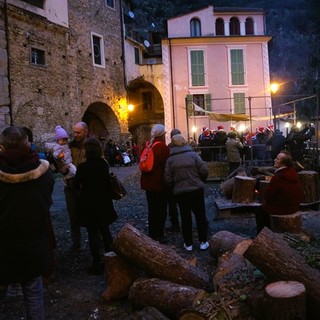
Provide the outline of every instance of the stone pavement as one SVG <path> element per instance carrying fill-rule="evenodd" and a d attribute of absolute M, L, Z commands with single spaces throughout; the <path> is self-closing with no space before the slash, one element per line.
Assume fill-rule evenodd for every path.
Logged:
<path fill-rule="evenodd" d="M 59 212 L 65 210 L 66 210 L 66 206 L 64 194 L 64 187 L 62 178 L 58 175 L 57 175 L 55 180 L 55 184 L 54 189 L 52 196 L 53 204 L 50 209 L 51 213 Z M 110 167 L 110 171 L 114 172 L 121 181 L 134 174 L 139 171 L 139 168 L 137 164 L 133 164 L 132 166 Z"/>

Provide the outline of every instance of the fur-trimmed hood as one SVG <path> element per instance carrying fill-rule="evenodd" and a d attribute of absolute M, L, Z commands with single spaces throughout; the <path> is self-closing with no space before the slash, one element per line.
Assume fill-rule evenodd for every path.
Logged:
<path fill-rule="evenodd" d="M 7 173 L 1 170 L 0 171 L 0 181 L 7 183 L 13 183 L 11 184 L 25 182 L 37 179 L 45 173 L 49 168 L 49 162 L 46 160 L 40 159 L 39 162 L 40 160 L 39 166 L 32 170 L 21 173 L 17 173 L 15 174 L 11 173 Z"/>

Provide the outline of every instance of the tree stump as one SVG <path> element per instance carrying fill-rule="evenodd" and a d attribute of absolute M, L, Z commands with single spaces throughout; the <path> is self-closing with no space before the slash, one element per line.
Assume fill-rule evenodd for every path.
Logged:
<path fill-rule="evenodd" d="M 102 293 L 102 297 L 107 301 L 124 297 L 128 295 L 130 287 L 133 283 L 139 276 L 136 268 L 127 261 L 113 252 L 109 252 L 105 254 L 105 279 L 107 286 L 106 290 Z"/>
<path fill-rule="evenodd" d="M 130 224 L 126 224 L 120 231 L 113 241 L 113 250 L 119 255 L 134 263 L 151 276 L 181 284 L 188 285 L 197 288 L 210 290 L 211 287 L 208 275 L 198 268 L 192 265 L 186 260 L 181 257 L 172 249 L 153 240 L 139 231 Z"/>
<path fill-rule="evenodd" d="M 209 241 L 209 247 L 210 253 L 212 257 L 217 258 L 226 252 L 231 251 L 233 251 L 237 244 L 246 239 L 243 237 L 228 231 L 220 231 L 213 235 Z"/>
<path fill-rule="evenodd" d="M 302 227 L 302 221 L 300 212 L 298 212 L 293 214 L 287 215 L 271 215 L 270 218 L 270 225 L 271 229 L 273 232 L 282 233 L 288 232 L 289 233 L 301 233 L 303 232 Z"/>
<path fill-rule="evenodd" d="M 264 228 L 255 239 L 245 252 L 244 257 L 250 261 L 255 266 L 266 276 L 269 281 L 277 281 L 282 280 L 287 281 L 291 280 L 300 282 L 304 284 L 306 288 L 307 298 L 307 313 L 308 319 L 318 319 L 320 311 L 320 271 L 309 266 L 302 255 L 289 246 L 287 242 L 283 240 L 282 236 L 273 232 L 267 228 Z"/>
<path fill-rule="evenodd" d="M 254 202 L 255 198 L 255 190 L 256 180 L 255 178 L 240 176 L 236 176 L 235 178 L 233 191 L 232 198 L 232 202 L 237 203 L 250 203 Z"/>
<path fill-rule="evenodd" d="M 306 319 L 306 291 L 304 286 L 302 283 L 295 281 L 278 281 L 270 284 L 266 286 L 265 291 L 265 300 L 263 316 L 263 320 L 285 320 Z"/>
<path fill-rule="evenodd" d="M 301 203 L 312 203 L 318 201 L 319 201 L 320 194 L 319 179 L 318 173 L 315 171 L 308 171 L 304 170 L 297 173 L 300 179 L 302 188 L 302 196 Z"/>
<path fill-rule="evenodd" d="M 223 193 L 227 200 L 232 198 L 233 189 L 234 187 L 234 183 L 235 177 L 232 177 L 226 180 L 222 183 L 221 183 L 220 187 L 223 192 Z M 236 175 L 241 176 L 247 176 L 246 172 L 245 171 L 241 171 Z"/>
<path fill-rule="evenodd" d="M 135 313 L 133 319 L 136 320 L 170 320 L 165 315 L 155 308 L 151 307 L 146 307 L 142 309 L 142 310 Z"/>
<path fill-rule="evenodd" d="M 135 308 L 147 307 L 145 306 L 153 307 L 164 313 L 166 315 L 170 317 L 176 317 L 183 309 L 197 304 L 205 294 L 204 290 L 194 288 L 189 286 L 185 286 L 154 278 L 150 279 L 137 279 L 130 288 L 129 296 L 129 300 Z"/>

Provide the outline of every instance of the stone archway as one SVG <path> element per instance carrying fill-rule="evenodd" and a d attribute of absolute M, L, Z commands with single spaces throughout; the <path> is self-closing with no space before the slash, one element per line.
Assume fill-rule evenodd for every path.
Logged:
<path fill-rule="evenodd" d="M 164 105 L 162 97 L 158 89 L 152 84 L 146 81 L 141 77 L 130 82 L 127 89 L 128 95 L 128 103 L 134 105 L 134 110 L 129 114 L 128 123 L 129 132 L 132 134 L 133 140 L 135 142 L 142 147 L 143 147 L 145 143 L 150 137 L 150 130 L 153 125 L 157 123 L 164 123 Z"/>
<path fill-rule="evenodd" d="M 121 127 L 118 119 L 111 107 L 104 103 L 100 102 L 95 102 L 89 106 L 85 112 L 82 121 L 86 122 L 89 128 L 89 132 L 97 138 L 101 140 L 107 140 L 111 139 L 118 142 L 123 142 L 128 139 L 129 134 L 123 134 L 121 131 Z"/>

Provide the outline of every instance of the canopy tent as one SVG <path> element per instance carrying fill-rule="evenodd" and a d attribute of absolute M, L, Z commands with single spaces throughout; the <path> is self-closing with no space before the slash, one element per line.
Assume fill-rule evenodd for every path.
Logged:
<path fill-rule="evenodd" d="M 194 111 L 201 112 L 208 114 L 211 120 L 223 122 L 232 121 L 248 121 L 250 120 L 250 116 L 246 114 L 233 114 L 217 113 L 209 111 L 207 111 L 197 105 L 198 104 L 193 103 L 194 109 Z"/>

